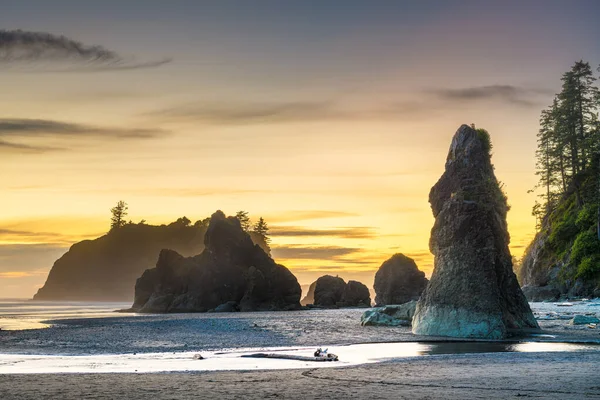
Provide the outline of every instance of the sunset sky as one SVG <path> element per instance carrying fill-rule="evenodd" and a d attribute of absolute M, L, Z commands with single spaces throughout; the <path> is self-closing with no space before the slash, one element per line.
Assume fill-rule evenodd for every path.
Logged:
<path fill-rule="evenodd" d="M 526 193 L 536 184 L 534 155 L 539 114 L 560 88 L 560 75 L 581 58 L 597 67 L 600 62 L 600 1 L 586 1 L 355 1 L 351 0 L 255 1 L 132 1 L 1 0 L 0 7 L 0 111 L 0 297 L 31 297 L 44 282 L 51 265 L 72 243 L 104 234 L 109 228 L 110 208 L 121 198 L 129 204 L 129 219 L 156 224 L 170 222 L 185 215 L 194 222 L 220 209 L 229 214 L 246 209 L 254 219 L 263 216 L 271 227 L 274 259 L 290 268 L 303 285 L 328 272 L 372 285 L 375 268 L 397 251 L 412 257 L 428 275 L 434 264 L 427 245 L 433 220 L 428 202 L 428 191 L 441 175 L 452 135 L 462 123 L 473 123 L 490 131 L 497 177 L 503 182 L 512 208 L 508 216 L 512 253 L 519 258 L 534 233 L 534 220 L 530 213 L 536 195 Z M 4 51 L 8 39 L 30 32 L 44 32 L 107 50 L 98 58 L 86 58 L 72 50 L 41 52 L 34 58 Z"/>

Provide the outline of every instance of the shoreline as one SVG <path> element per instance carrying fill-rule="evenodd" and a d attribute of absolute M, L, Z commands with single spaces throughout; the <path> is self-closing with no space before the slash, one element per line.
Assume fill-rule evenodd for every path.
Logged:
<path fill-rule="evenodd" d="M 395 398 L 418 399 L 462 399 L 466 398 L 501 399 L 526 397 L 552 399 L 600 399 L 600 377 L 597 373 L 597 367 L 600 363 L 600 352 L 560 353 L 494 353 L 428 356 L 348 367 L 298 370 L 294 369 L 270 371 L 171 373 L 73 374 L 0 375 L 0 395 L 7 400 L 32 400 L 52 398 L 71 399 L 89 398 L 104 399 L 126 398 L 134 400 L 185 398 L 235 398 L 256 399 L 275 398 L 298 399 L 358 398 L 381 399 Z"/>

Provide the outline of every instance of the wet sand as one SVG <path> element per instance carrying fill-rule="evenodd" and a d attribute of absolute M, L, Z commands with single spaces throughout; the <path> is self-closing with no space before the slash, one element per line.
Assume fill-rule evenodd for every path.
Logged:
<path fill-rule="evenodd" d="M 562 399 L 600 399 L 600 352 L 571 353 L 503 353 L 429 356 L 344 368 L 266 371 L 149 374 L 76 374 L 8 375 L 0 376 L 0 398 L 4 400 L 47 399 L 197 399 L 216 399 L 223 398 L 258 399 L 278 398 L 287 399 L 346 399 L 350 398 L 373 399 L 502 399 L 525 398 Z"/>

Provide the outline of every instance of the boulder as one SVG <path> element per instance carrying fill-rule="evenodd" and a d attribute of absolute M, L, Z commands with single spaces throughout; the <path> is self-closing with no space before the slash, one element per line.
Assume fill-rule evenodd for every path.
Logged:
<path fill-rule="evenodd" d="M 383 263 L 375 274 L 374 287 L 376 293 L 375 302 L 377 306 L 389 304 L 402 304 L 414 300 L 418 300 L 428 281 L 425 277 L 425 273 L 419 270 L 414 260 L 402 254 L 396 254 Z"/>
<path fill-rule="evenodd" d="M 261 247 L 253 243 L 249 235 L 242 228 L 237 218 L 225 216 L 220 210 L 212 215 L 204 239 L 204 251 L 193 257 L 184 257 L 172 250 L 164 250 L 160 252 L 156 268 L 145 271 L 136 283 L 134 303 L 132 309 L 139 312 L 202 312 L 219 309 L 238 309 L 242 311 L 273 310 L 291 310 L 300 308 L 301 289 L 294 275 L 285 267 L 275 263 Z"/>
<path fill-rule="evenodd" d="M 337 307 L 338 303 L 341 302 L 345 290 L 346 284 L 342 278 L 329 275 L 325 275 L 318 278 L 315 284 L 314 301 L 314 305 L 324 307 Z"/>
<path fill-rule="evenodd" d="M 528 301 L 534 302 L 549 301 L 555 301 L 559 299 L 561 293 L 558 289 L 553 286 L 547 285 L 549 286 L 526 286 L 522 287 L 523 294 L 524 294 Z"/>
<path fill-rule="evenodd" d="M 341 278 L 337 276 L 325 275 L 320 277 L 310 285 L 308 293 L 302 302 L 303 306 L 312 304 L 318 307 L 332 308 L 345 307 L 369 307 L 371 304 L 370 293 L 367 287 L 361 282 L 351 280 L 347 283 Z"/>
<path fill-rule="evenodd" d="M 370 292 L 366 285 L 358 281 L 350 280 L 347 283 L 343 293 L 340 306 L 343 307 L 370 307 L 371 305 Z"/>
<path fill-rule="evenodd" d="M 600 319 L 594 316 L 580 315 L 576 315 L 569 321 L 569 325 L 576 325 L 591 324 L 595 324 L 600 323 Z"/>
<path fill-rule="evenodd" d="M 410 326 L 415 312 L 417 301 L 412 301 L 399 305 L 389 305 L 387 306 L 374 308 L 365 312 L 361 317 L 361 326 Z"/>
<path fill-rule="evenodd" d="M 443 175 L 431 190 L 429 198 L 435 220 L 430 239 L 430 249 L 434 257 L 434 270 L 429 283 L 419 299 L 413 320 L 413 333 L 423 335 L 494 339 L 501 339 L 518 332 L 540 330 L 513 271 L 506 220 L 508 208 L 507 200 L 495 176 L 490 157 L 491 145 L 488 132 L 462 125 L 453 137 Z"/>

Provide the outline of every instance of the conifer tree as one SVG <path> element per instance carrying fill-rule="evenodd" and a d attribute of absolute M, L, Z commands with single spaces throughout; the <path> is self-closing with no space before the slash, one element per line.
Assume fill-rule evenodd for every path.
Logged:
<path fill-rule="evenodd" d="M 267 224 L 265 220 L 264 220 L 261 216 L 255 225 L 254 224 L 253 231 L 255 232 L 263 236 L 263 237 L 268 244 L 270 242 L 270 238 L 268 237 L 268 233 L 269 229 Z"/>
<path fill-rule="evenodd" d="M 125 218 L 128 214 L 128 205 L 122 200 L 117 203 L 115 207 L 111 208 L 111 213 L 112 215 L 111 220 L 111 224 L 110 231 L 120 228 L 126 224 Z"/>
<path fill-rule="evenodd" d="M 238 211 L 236 214 L 236 218 L 238 219 L 243 230 L 247 232 L 250 230 L 251 226 L 251 221 L 249 217 L 248 212 L 244 211 Z"/>

